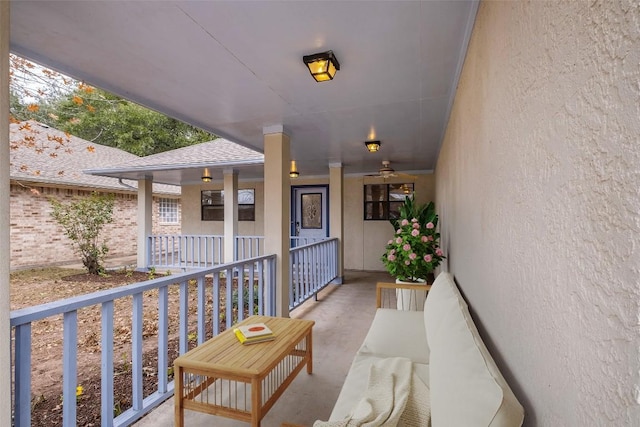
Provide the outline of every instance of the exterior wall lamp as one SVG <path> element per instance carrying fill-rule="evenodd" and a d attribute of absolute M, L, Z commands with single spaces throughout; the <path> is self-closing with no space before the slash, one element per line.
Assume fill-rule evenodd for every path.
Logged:
<path fill-rule="evenodd" d="M 303 61 L 308 68 L 313 78 L 318 82 L 333 80 L 337 70 L 340 70 L 340 65 L 337 59 L 331 50 L 325 52 L 303 56 Z"/>
<path fill-rule="evenodd" d="M 365 147 L 366 145 L 368 151 L 372 153 L 379 151 L 381 144 L 381 142 L 376 140 L 372 141 L 365 141 Z"/>
<path fill-rule="evenodd" d="M 201 179 L 203 182 L 208 183 L 212 181 L 211 173 L 210 172 L 208 168 L 204 168 L 203 173 Z"/>
<path fill-rule="evenodd" d="M 299 172 L 298 172 L 295 160 L 292 160 L 291 162 L 290 177 L 291 178 L 295 178 L 299 177 Z"/>

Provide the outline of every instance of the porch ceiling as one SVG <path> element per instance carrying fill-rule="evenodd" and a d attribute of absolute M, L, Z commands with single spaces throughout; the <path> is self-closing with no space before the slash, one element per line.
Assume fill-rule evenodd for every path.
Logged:
<path fill-rule="evenodd" d="M 20 55 L 261 152 L 264 126 L 282 125 L 291 137 L 291 155 L 303 175 L 327 175 L 329 163 L 342 162 L 346 173 L 374 173 L 380 168 L 382 160 L 390 160 L 395 170 L 426 171 L 434 168 L 477 8 L 477 1 L 400 1 L 378 2 L 356 1 L 333 2 L 321 1 L 294 2 L 284 1 L 96 1 L 90 2 L 13 0 L 11 6 L 11 50 Z M 302 55 L 333 49 L 342 67 L 332 82 L 315 83 L 302 63 Z M 363 142 L 370 138 L 382 140 L 382 149 L 376 154 L 367 153 Z"/>

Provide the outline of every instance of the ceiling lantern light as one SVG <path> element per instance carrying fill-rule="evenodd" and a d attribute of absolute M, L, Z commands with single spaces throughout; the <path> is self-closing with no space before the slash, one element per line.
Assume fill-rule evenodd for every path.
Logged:
<path fill-rule="evenodd" d="M 376 140 L 372 141 L 365 141 L 365 145 L 366 145 L 368 151 L 372 153 L 379 151 L 381 144 L 381 142 Z"/>
<path fill-rule="evenodd" d="M 203 182 L 208 183 L 212 181 L 211 173 L 210 172 L 208 168 L 204 168 L 203 173 L 201 179 Z"/>
<path fill-rule="evenodd" d="M 291 161 L 290 178 L 295 178 L 299 177 L 299 173 L 297 170 L 297 168 L 295 160 L 293 160 Z"/>
<path fill-rule="evenodd" d="M 313 78 L 318 82 L 333 80 L 337 70 L 340 70 L 340 65 L 337 59 L 331 50 L 325 52 L 303 56 L 303 60 L 310 72 Z"/>

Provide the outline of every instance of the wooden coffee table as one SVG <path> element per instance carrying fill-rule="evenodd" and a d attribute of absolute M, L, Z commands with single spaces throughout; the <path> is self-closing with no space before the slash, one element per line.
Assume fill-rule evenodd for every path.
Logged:
<path fill-rule="evenodd" d="M 261 420 L 306 364 L 308 374 L 312 374 L 312 328 L 315 321 L 263 316 L 252 316 L 238 324 L 266 323 L 276 336 L 276 340 L 244 346 L 236 338 L 232 329 L 227 330 L 192 350 L 177 358 L 174 363 L 175 383 L 175 425 L 182 427 L 184 423 L 184 409 L 188 409 L 248 422 L 254 427 L 259 427 Z"/>

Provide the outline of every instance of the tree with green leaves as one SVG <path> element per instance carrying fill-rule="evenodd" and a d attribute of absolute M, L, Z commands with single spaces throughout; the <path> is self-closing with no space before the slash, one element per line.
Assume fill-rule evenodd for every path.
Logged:
<path fill-rule="evenodd" d="M 109 251 L 106 240 L 100 235 L 105 225 L 113 222 L 113 211 L 115 200 L 114 195 L 99 194 L 94 192 L 90 197 L 75 200 L 69 203 L 63 203 L 53 199 L 49 200 L 53 209 L 52 216 L 62 227 L 66 236 L 71 240 L 74 248 L 80 255 L 84 266 L 90 274 L 103 274 L 105 270 L 104 265 L 104 258 Z"/>
<path fill-rule="evenodd" d="M 89 141 L 121 149 L 140 156 L 144 156 L 212 140 L 215 136 L 204 131 L 96 88 L 88 94 L 84 88 L 80 88 L 49 106 L 52 110 L 46 124 Z M 79 104 L 86 105 L 86 108 L 78 110 Z"/>
<path fill-rule="evenodd" d="M 10 89 L 10 119 L 14 122 L 29 120 L 35 120 L 68 133 L 98 144 L 115 147 L 140 156 L 154 154 L 215 139 L 214 135 L 192 126 L 109 93 L 34 64 L 22 58 L 11 54 Z"/>

